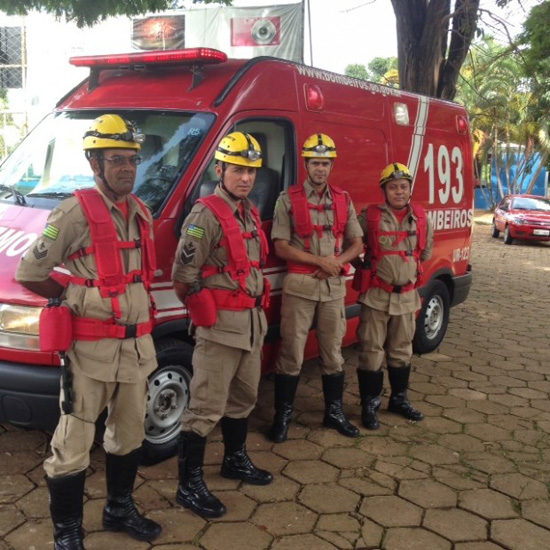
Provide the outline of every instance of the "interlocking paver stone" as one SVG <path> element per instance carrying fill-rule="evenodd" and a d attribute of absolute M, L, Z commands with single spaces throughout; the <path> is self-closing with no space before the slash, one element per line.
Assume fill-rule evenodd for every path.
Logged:
<path fill-rule="evenodd" d="M 328 482 L 337 480 L 340 473 L 338 468 L 319 460 L 297 460 L 289 463 L 283 471 L 284 475 L 302 484 L 317 483 L 320 481 L 324 481 Z"/>
<path fill-rule="evenodd" d="M 305 486 L 299 496 L 299 501 L 310 508 L 320 513 L 334 513 L 352 511 L 356 509 L 360 499 L 359 495 L 339 485 L 327 483 L 325 484 L 314 484 Z"/>
<path fill-rule="evenodd" d="M 401 497 L 414 503 L 423 508 L 444 508 L 456 506 L 457 498 L 456 492 L 452 490 L 448 487 L 431 479 L 426 479 L 422 480 L 405 480 L 400 483 L 398 493 Z"/>
<path fill-rule="evenodd" d="M 321 538 L 312 534 L 308 534 L 306 535 L 286 536 L 276 541 L 271 548 L 271 550 L 334 550 L 338 548 L 328 541 L 324 540 Z"/>
<path fill-rule="evenodd" d="M 498 492 L 487 489 L 477 489 L 475 490 L 461 492 L 459 496 L 459 507 L 472 512 L 488 520 L 497 519 L 513 518 L 519 515 L 510 498 Z"/>
<path fill-rule="evenodd" d="M 405 528 L 389 528 L 384 541 L 384 550 L 451 550 L 451 543 L 443 538 L 429 531 L 419 528 L 415 529 Z"/>
<path fill-rule="evenodd" d="M 524 519 L 527 519 L 545 528 L 550 529 L 550 502 L 547 500 L 535 500 L 531 501 L 524 501 L 521 505 L 521 512 Z"/>
<path fill-rule="evenodd" d="M 394 496 L 381 496 L 365 498 L 360 508 L 359 512 L 366 517 L 386 527 L 395 527 L 416 526 L 420 525 L 422 518 L 422 509 L 419 507 L 401 498 Z"/>
<path fill-rule="evenodd" d="M 269 547 L 272 537 L 266 531 L 255 526 L 247 522 L 237 522 L 224 525 L 219 523 L 215 523 L 209 526 L 206 532 L 201 538 L 201 545 L 207 550 L 242 550 L 245 548 L 248 550 L 264 550 Z"/>
<path fill-rule="evenodd" d="M 426 515 L 422 524 L 429 529 L 455 542 L 462 541 L 485 540 L 487 533 L 487 522 L 477 516 L 465 511 L 457 509 L 442 510 L 436 509 L 431 509 L 426 511 Z"/>
<path fill-rule="evenodd" d="M 543 499 L 548 498 L 548 491 L 547 486 L 543 483 L 532 479 L 521 474 L 511 474 L 507 475 L 493 475 L 489 486 L 495 489 L 520 500 Z"/>
<path fill-rule="evenodd" d="M 491 537 L 497 544 L 501 544 L 506 548 L 513 550 L 541 550 L 550 548 L 550 531 L 538 526 L 523 519 L 514 519 L 510 520 L 497 520 L 492 522 L 491 527 Z"/>
<path fill-rule="evenodd" d="M 306 507 L 294 502 L 280 502 L 282 503 L 264 504 L 259 506 L 252 518 L 252 522 L 263 529 L 268 530 L 271 534 L 279 536 L 282 535 L 306 533 L 311 531 L 317 520 L 317 515 Z"/>

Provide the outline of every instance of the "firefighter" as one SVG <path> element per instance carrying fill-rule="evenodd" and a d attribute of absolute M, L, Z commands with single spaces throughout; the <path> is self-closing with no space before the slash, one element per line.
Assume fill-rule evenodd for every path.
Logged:
<path fill-rule="evenodd" d="M 262 164 L 260 145 L 252 135 L 234 131 L 221 140 L 215 152 L 215 169 L 219 182 L 214 194 L 197 201 L 183 224 L 172 275 L 177 296 L 188 308 L 192 322 L 190 331 L 195 339 L 190 403 L 183 416 L 178 452 L 179 482 L 176 498 L 178 503 L 205 518 L 215 518 L 224 515 L 227 509 L 208 489 L 203 478 L 203 463 L 207 436 L 220 421 L 225 451 L 220 473 L 224 478 L 237 479 L 256 485 L 267 485 L 274 479 L 270 473 L 255 466 L 247 454 L 246 445 L 248 417 L 255 406 L 261 370 L 261 347 L 268 327 L 264 311 L 269 299 L 269 286 L 261 272 L 267 253 L 267 240 L 262 228 L 258 211 L 247 198 L 254 185 L 257 170 Z"/>
<path fill-rule="evenodd" d="M 346 264 L 358 256 L 362 249 L 362 231 L 357 221 L 354 207 L 347 193 L 328 183 L 337 153 L 334 141 L 327 134 L 317 133 L 305 139 L 301 154 L 305 163 L 307 178 L 303 185 L 296 185 L 281 193 L 276 205 L 272 233 L 276 256 L 287 261 L 288 273 L 284 280 L 281 315 L 281 332 L 282 340 L 275 378 L 275 414 L 269 437 L 275 442 L 286 441 L 293 410 L 293 404 L 303 360 L 306 341 L 310 329 L 315 325 L 321 361 L 322 383 L 325 402 L 323 425 L 349 437 L 357 437 L 360 431 L 348 421 L 342 407 L 344 382 L 343 359 L 341 345 L 346 328 L 344 299 L 346 292 Z"/>
<path fill-rule="evenodd" d="M 106 454 L 107 503 L 103 511 L 103 528 L 112 531 L 123 531 L 138 540 L 150 541 L 160 536 L 161 526 L 142 516 L 135 507 L 132 496 L 143 438 L 148 375 L 156 369 L 155 349 L 151 335 L 152 321 L 152 304 L 148 287 L 155 270 L 152 219 L 146 206 L 132 194 L 143 135 L 129 122 L 114 114 L 105 114 L 94 120 L 84 137 L 83 147 L 94 176 L 95 187 L 75 192 L 75 196 L 62 201 L 51 213 L 43 233 L 21 260 L 15 277 L 24 287 L 46 298 L 61 298 L 72 313 L 73 341 L 67 353 L 71 386 L 63 385 L 59 403 L 71 402 L 72 413 L 63 407 L 59 422 L 51 441 L 52 455 L 45 462 L 46 480 L 50 495 L 50 510 L 54 528 L 54 549 L 59 550 L 79 550 L 83 548 L 82 520 L 85 474 L 95 433 L 95 423 L 102 411 L 108 408 L 103 444 Z M 62 264 L 70 271 L 70 279 L 66 288 L 49 276 L 53 267 Z M 41 327 L 41 335 L 56 328 Z"/>
<path fill-rule="evenodd" d="M 422 207 L 410 202 L 413 178 L 407 166 L 394 161 L 383 169 L 380 176 L 380 186 L 385 198 L 384 204 L 370 206 L 361 212 L 359 220 L 364 232 L 365 256 L 363 263 L 356 273 L 354 286 L 360 293 L 361 315 L 357 333 L 360 347 L 358 372 L 358 378 L 361 400 L 363 426 L 371 431 L 379 428 L 377 412 L 381 404 L 380 397 L 383 385 L 382 363 L 386 362 L 391 391 L 388 410 L 414 421 L 423 420 L 423 414 L 412 406 L 407 396 L 411 368 L 412 342 L 415 331 L 415 314 L 421 304 L 417 288 L 422 282 L 422 262 L 430 258 L 433 246 L 433 228 Z"/>

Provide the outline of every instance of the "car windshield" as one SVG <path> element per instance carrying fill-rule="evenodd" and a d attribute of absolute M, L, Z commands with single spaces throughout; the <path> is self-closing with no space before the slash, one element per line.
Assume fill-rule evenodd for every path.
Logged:
<path fill-rule="evenodd" d="M 71 111 L 54 113 L 45 118 L 25 139 L 0 167 L 0 201 L 17 203 L 23 205 L 51 208 L 60 200 L 72 194 L 76 190 L 94 186 L 92 171 L 82 149 L 82 138 L 92 121 L 103 113 L 98 111 Z M 182 113 L 166 111 L 119 111 L 118 114 L 132 122 L 146 137 L 139 154 L 143 160 L 138 167 L 134 193 L 145 201 L 153 212 L 157 212 L 174 187 L 189 164 L 203 138 L 213 123 L 214 115 L 207 113 Z"/>
<path fill-rule="evenodd" d="M 538 198 L 528 197 L 517 197 L 513 199 L 512 208 L 515 210 L 530 210 L 543 211 L 550 212 L 550 200 L 543 197 Z"/>

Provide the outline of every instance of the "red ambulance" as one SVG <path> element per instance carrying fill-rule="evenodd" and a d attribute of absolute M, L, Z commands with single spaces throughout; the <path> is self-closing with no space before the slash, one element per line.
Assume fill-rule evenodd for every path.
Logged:
<path fill-rule="evenodd" d="M 211 193 L 216 185 L 213 154 L 218 141 L 235 129 L 253 134 L 261 145 L 264 159 L 251 198 L 259 207 L 267 235 L 270 231 L 273 210 L 279 191 L 306 179 L 299 148 L 311 133 L 323 132 L 335 139 L 338 155 L 330 182 L 348 190 L 357 210 L 383 199 L 377 182 L 382 168 L 394 160 L 408 165 L 415 177 L 413 199 L 425 207 L 435 227 L 435 249 L 426 267 L 426 285 L 420 289 L 423 299 L 414 343 L 417 353 L 434 351 L 444 337 L 451 307 L 466 300 L 472 279 L 469 261 L 472 231 L 474 177 L 471 140 L 467 112 L 460 106 L 278 59 L 263 57 L 246 60 L 230 60 L 220 51 L 201 48 L 194 49 L 73 58 L 71 64 L 90 68 L 89 77 L 60 100 L 55 109 L 27 137 L 0 168 L 0 423 L 50 430 L 58 419 L 59 357 L 39 351 L 38 318 L 45 301 L 17 284 L 13 275 L 21 256 L 42 232 L 49 212 L 76 189 L 93 186 L 92 173 L 82 151 L 82 136 L 92 120 L 104 112 L 117 113 L 136 124 L 146 136 L 134 192 L 150 206 L 154 216 L 158 265 L 153 291 L 157 307 L 154 334 L 160 367 L 151 377 L 146 422 L 145 460 L 153 463 L 174 453 L 180 418 L 188 402 L 193 342 L 187 334 L 188 322 L 185 307 L 176 299 L 169 276 L 182 222 L 196 199 Z M 272 303 L 267 313 L 270 325 L 264 352 L 266 373 L 273 368 L 278 348 L 280 295 L 286 267 L 271 254 L 265 271 L 272 284 Z M 347 303 L 348 329 L 344 344 L 354 343 L 359 309 L 350 276 Z M 317 348 L 312 337 L 306 350 L 308 358 L 316 355 Z"/>

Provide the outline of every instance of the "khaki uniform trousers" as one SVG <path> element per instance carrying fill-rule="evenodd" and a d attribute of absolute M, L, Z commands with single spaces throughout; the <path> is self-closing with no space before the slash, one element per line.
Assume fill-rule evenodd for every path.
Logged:
<path fill-rule="evenodd" d="M 409 365 L 412 357 L 412 342 L 415 330 L 415 312 L 398 315 L 390 315 L 386 312 L 361 304 L 361 311 L 360 322 L 357 329 L 357 336 L 359 343 L 359 368 L 370 371 L 376 371 L 381 368 L 385 358 L 388 365 L 394 367 L 403 367 Z"/>
<path fill-rule="evenodd" d="M 295 376 L 299 376 L 302 366 L 306 341 L 310 330 L 315 322 L 321 362 L 321 369 L 323 374 L 334 374 L 342 371 L 344 362 L 341 350 L 342 341 L 346 328 L 344 298 L 321 302 L 283 293 L 282 297 L 281 318 L 280 330 L 282 338 L 280 353 L 277 362 L 277 373 Z"/>
<path fill-rule="evenodd" d="M 95 435 L 95 422 L 104 409 L 108 409 L 103 445 L 107 453 L 123 456 L 140 447 L 145 436 L 143 423 L 145 418 L 146 398 L 148 388 L 146 379 L 135 383 L 107 382 L 92 379 L 75 370 L 72 375 L 73 412 L 69 414 L 62 414 L 51 442 L 52 456 L 45 461 L 44 468 L 49 477 L 65 476 L 85 470 L 89 464 L 89 455 Z M 64 400 L 64 393 L 61 388 L 60 403 Z"/>
<path fill-rule="evenodd" d="M 207 340 L 203 338 L 197 338 L 193 354 L 193 375 L 190 387 L 191 398 L 189 405 L 182 418 L 183 429 L 192 431 L 205 438 L 213 429 L 223 416 L 238 419 L 247 418 L 256 404 L 261 371 L 261 352 L 263 336 L 255 338 L 252 349 L 248 351 Z"/>

